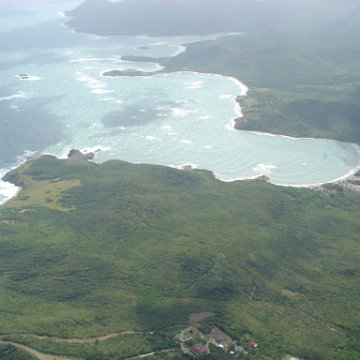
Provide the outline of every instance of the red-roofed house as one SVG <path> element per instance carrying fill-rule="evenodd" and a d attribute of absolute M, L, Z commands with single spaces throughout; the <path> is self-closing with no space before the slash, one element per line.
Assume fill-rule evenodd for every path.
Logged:
<path fill-rule="evenodd" d="M 199 345 L 195 345 L 190 348 L 190 349 L 192 353 L 196 356 L 201 356 L 209 353 L 210 351 L 208 347 L 209 346 Z"/>

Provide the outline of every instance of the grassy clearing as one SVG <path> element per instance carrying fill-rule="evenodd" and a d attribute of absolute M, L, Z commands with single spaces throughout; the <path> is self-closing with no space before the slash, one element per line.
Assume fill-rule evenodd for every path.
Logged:
<path fill-rule="evenodd" d="M 61 202 L 63 193 L 73 187 L 81 185 L 80 179 L 64 179 L 61 177 L 48 180 L 35 179 L 31 176 L 25 175 L 25 172 L 30 169 L 33 161 L 30 161 L 13 171 L 12 175 L 13 180 L 10 175 L 9 181 L 13 181 L 18 185 L 22 187 L 21 193 L 5 206 L 9 209 L 29 209 L 39 207 L 44 207 L 55 210 L 64 211 L 69 211 L 74 209 L 62 206 Z"/>
<path fill-rule="evenodd" d="M 66 208 L 61 205 L 62 193 L 75 186 L 81 185 L 80 181 L 76 179 L 71 180 L 63 180 L 41 181 L 36 182 L 31 180 L 27 181 L 27 184 L 20 196 L 17 197 L 6 207 L 11 208 L 31 208 L 39 206 L 61 211 L 70 211 L 75 209 L 70 208 Z"/>

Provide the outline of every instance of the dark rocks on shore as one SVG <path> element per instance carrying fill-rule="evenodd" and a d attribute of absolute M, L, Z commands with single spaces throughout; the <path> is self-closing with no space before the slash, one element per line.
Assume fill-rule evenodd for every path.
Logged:
<path fill-rule="evenodd" d="M 95 156 L 95 152 L 83 153 L 80 151 L 75 149 L 71 149 L 67 155 L 68 159 L 77 160 L 90 160 L 94 158 Z"/>
<path fill-rule="evenodd" d="M 16 169 L 7 173 L 1 180 L 7 182 L 8 182 L 18 187 L 22 187 L 24 186 L 24 182 L 22 178 L 16 170 Z"/>

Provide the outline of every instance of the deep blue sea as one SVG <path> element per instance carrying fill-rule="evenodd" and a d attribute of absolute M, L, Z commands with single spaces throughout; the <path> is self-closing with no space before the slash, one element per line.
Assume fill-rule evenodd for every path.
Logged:
<path fill-rule="evenodd" d="M 152 71 L 161 68 L 155 63 L 127 62 L 120 58 L 125 55 L 132 55 L 156 57 L 173 56 L 186 49 L 181 45 L 225 34 L 215 34 L 203 37 L 151 38 L 146 36 L 128 37 L 102 37 L 74 32 L 67 27 L 63 12 L 73 8 L 80 2 L 18 1 L 0 2 L 0 176 L 35 153 L 52 154 L 63 157 L 73 148 L 89 151 L 100 149 L 95 160 L 101 162 L 110 159 L 120 159 L 137 163 L 149 163 L 180 167 L 186 164 L 213 171 L 218 178 L 227 181 L 252 178 L 262 175 L 268 176 L 272 183 L 281 185 L 308 186 L 333 181 L 349 174 L 359 167 L 360 158 L 358 146 L 330 140 L 298 139 L 269 134 L 233 130 L 233 119 L 241 115 L 241 109 L 236 106 L 235 98 L 239 95 L 246 96 L 247 87 L 235 79 L 214 74 L 183 72 L 147 77 L 103 77 L 103 72 L 114 69 Z M 0 181 L 0 202 L 12 195 L 16 188 Z"/>

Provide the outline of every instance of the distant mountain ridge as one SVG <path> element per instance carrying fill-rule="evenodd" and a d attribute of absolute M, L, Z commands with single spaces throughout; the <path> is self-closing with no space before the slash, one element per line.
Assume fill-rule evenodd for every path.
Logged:
<path fill-rule="evenodd" d="M 312 2 L 308 1 L 274 0 L 246 0 L 242 1 L 232 0 L 221 2 L 214 0 L 203 1 L 181 0 L 125 0 L 118 2 L 112 2 L 108 0 L 86 0 L 75 9 L 67 13 L 72 19 L 68 22 L 69 26 L 81 32 L 87 32 L 105 36 L 118 35 L 133 35 L 166 36 L 199 35 L 212 33 L 254 31 L 270 31 L 283 28 L 291 24 L 292 27 L 298 26 L 300 31 L 302 26 L 321 28 L 324 22 L 331 22 L 334 12 L 332 7 L 337 7 L 338 14 L 334 22 L 342 19 L 346 27 L 346 19 L 354 13 L 353 9 L 358 6 L 355 0 L 340 2 L 339 0 L 327 1 L 324 7 L 324 1 Z M 304 12 L 308 18 L 303 19 Z M 328 12 L 330 17 L 326 18 Z"/>
<path fill-rule="evenodd" d="M 134 35 L 145 34 L 155 36 L 171 35 L 175 36 L 192 34 L 196 35 L 221 32 L 238 32 L 252 23 L 256 24 L 263 23 L 269 11 L 276 13 L 273 9 L 279 5 L 265 4 L 249 0 L 243 1 L 228 0 L 226 4 L 211 0 L 205 3 L 200 1 L 180 0 L 167 1 L 163 0 L 126 0 L 114 3 L 107 0 L 87 0 L 78 7 L 67 14 L 72 18 L 67 25 L 82 32 L 88 32 L 100 35 Z M 284 21 L 281 11 L 273 17 L 271 26 Z"/>

